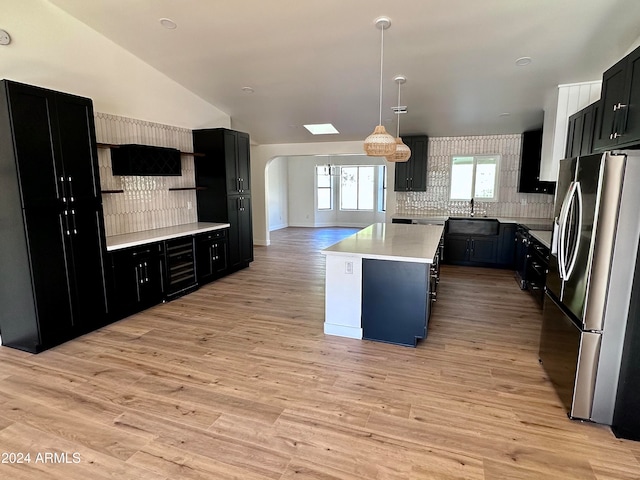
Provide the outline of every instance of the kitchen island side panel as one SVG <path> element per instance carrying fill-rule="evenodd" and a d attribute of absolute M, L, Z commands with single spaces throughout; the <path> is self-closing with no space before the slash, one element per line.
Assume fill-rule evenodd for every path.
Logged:
<path fill-rule="evenodd" d="M 325 314 L 324 333 L 327 334 L 362 339 L 361 313 L 362 258 L 357 256 L 336 255 L 326 254 L 325 296 Z"/>
<path fill-rule="evenodd" d="M 362 316 L 363 338 L 395 344 L 415 347 L 418 339 L 425 338 L 427 333 L 427 320 L 429 304 L 428 290 L 429 286 L 429 272 L 430 264 L 370 259 L 363 259 L 362 308 Z"/>

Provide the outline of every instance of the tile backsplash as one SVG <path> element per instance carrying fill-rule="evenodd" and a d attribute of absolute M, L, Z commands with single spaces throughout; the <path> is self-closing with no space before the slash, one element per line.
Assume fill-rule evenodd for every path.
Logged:
<path fill-rule="evenodd" d="M 195 190 L 179 191 L 169 191 L 169 188 L 195 187 L 194 157 L 190 155 L 181 155 L 182 176 L 116 176 L 112 175 L 110 148 L 98 148 L 101 190 L 124 190 L 124 193 L 102 193 L 106 235 L 110 236 L 189 223 L 197 221 Z M 96 112 L 95 117 L 97 142 L 108 144 L 137 144 L 176 148 L 183 152 L 193 152 L 192 131 L 187 129 Z"/>
<path fill-rule="evenodd" d="M 554 195 L 517 193 L 518 187 L 522 134 L 503 135 L 448 137 L 429 137 L 427 173 L 427 192 L 397 192 L 396 197 L 396 209 L 398 213 L 416 213 L 436 215 L 465 215 L 470 212 L 469 202 L 454 202 L 449 200 L 450 176 L 450 158 L 455 155 L 466 155 L 497 154 L 501 155 L 497 202 L 476 202 L 475 211 L 477 215 L 536 218 L 551 218 L 553 213 Z"/>

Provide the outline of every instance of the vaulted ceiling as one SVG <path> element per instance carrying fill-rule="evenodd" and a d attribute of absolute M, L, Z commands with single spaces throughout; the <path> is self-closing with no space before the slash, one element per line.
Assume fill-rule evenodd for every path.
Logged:
<path fill-rule="evenodd" d="M 601 79 L 602 72 L 625 54 L 640 36 L 640 0 L 403 0 L 399 1 L 361 0 L 49 0 L 232 117 L 232 128 L 248 131 L 256 143 L 286 143 L 363 140 L 378 122 L 380 32 L 373 23 L 381 15 L 391 18 L 391 27 L 385 31 L 383 124 L 395 134 L 395 117 L 390 108 L 397 103 L 397 86 L 392 79 L 400 73 L 408 78 L 402 89 L 402 104 L 408 106 L 408 113 L 401 116 L 401 134 L 425 133 L 434 136 L 518 133 L 542 125 L 544 98 L 559 84 Z M 311 123 L 331 123 L 341 132 L 337 135 L 313 136 L 301 126 Z M 178 27 L 166 30 L 158 20 L 169 17 Z M 521 57 L 531 57 L 530 66 L 518 67 L 515 62 Z M 253 93 L 244 92 L 242 87 L 252 87 Z M 127 72 L 123 72 L 122 81 L 127 82 Z"/>

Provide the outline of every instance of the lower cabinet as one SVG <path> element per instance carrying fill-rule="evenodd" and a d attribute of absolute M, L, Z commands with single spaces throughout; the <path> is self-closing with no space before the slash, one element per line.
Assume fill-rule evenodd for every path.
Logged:
<path fill-rule="evenodd" d="M 200 234 L 195 236 L 196 262 L 196 270 L 198 283 L 201 285 L 221 277 L 227 273 L 228 265 L 228 246 L 227 229 Z"/>
<path fill-rule="evenodd" d="M 501 223 L 496 234 L 492 235 L 452 233 L 445 233 L 444 244 L 446 263 L 459 265 L 513 268 L 514 252 L 515 224 Z"/>
<path fill-rule="evenodd" d="M 231 225 L 228 234 L 228 243 L 229 265 L 230 270 L 234 271 L 248 266 L 253 260 L 253 239 L 252 228 L 251 197 L 247 195 L 227 197 L 227 209 L 228 215 L 227 220 Z"/>
<path fill-rule="evenodd" d="M 445 248 L 447 263 L 452 264 L 466 265 L 479 264 L 495 264 L 497 257 L 498 236 L 482 236 L 470 237 L 466 235 L 456 234 L 447 234 L 445 237 Z"/>
<path fill-rule="evenodd" d="M 114 251 L 110 255 L 113 282 L 111 300 L 111 310 L 118 319 L 138 312 L 162 302 L 164 295 L 164 274 L 163 270 L 164 260 L 163 243 L 157 242 L 138 247 Z"/>
<path fill-rule="evenodd" d="M 362 317 L 363 338 L 373 340 L 414 347 L 418 339 L 425 338 L 427 334 L 427 324 L 431 307 L 432 294 L 430 295 L 431 282 L 430 273 L 431 264 L 369 259 L 362 259 Z"/>

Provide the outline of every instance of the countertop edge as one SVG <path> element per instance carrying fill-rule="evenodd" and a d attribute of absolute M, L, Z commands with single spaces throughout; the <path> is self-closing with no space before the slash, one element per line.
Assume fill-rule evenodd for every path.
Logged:
<path fill-rule="evenodd" d="M 195 224 L 185 224 L 184 231 L 169 233 L 160 233 L 161 229 L 144 231 L 134 233 L 141 235 L 147 234 L 150 236 L 134 240 L 126 240 L 119 244 L 117 238 L 121 235 L 115 236 L 107 237 L 107 252 L 117 251 L 123 249 L 171 239 L 194 235 L 201 233 L 218 230 L 231 227 L 229 223 L 212 223 L 207 226 L 201 226 L 203 222 Z M 183 225 L 179 225 L 171 228 L 182 227 Z M 111 238 L 112 245 L 108 245 Z"/>
<path fill-rule="evenodd" d="M 433 258 L 415 257 L 396 256 L 377 254 L 369 254 L 348 252 L 344 252 L 324 251 L 319 252 L 324 255 L 328 255 L 352 257 L 356 257 L 364 259 L 372 259 L 394 261 L 413 263 L 433 264 Z"/>

